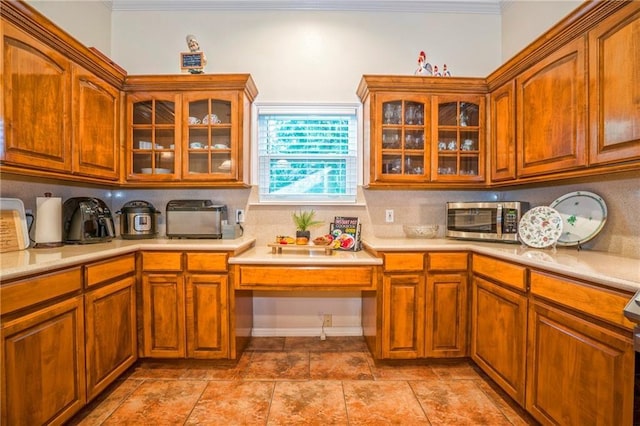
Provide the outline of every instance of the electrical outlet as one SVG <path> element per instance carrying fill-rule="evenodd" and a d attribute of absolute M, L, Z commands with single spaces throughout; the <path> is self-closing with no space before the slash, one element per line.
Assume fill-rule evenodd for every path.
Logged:
<path fill-rule="evenodd" d="M 385 222 L 388 223 L 393 223 L 394 221 L 394 210 L 392 209 L 387 209 L 385 212 Z"/>
<path fill-rule="evenodd" d="M 323 327 L 332 327 L 332 314 L 324 314 L 323 317 Z"/>
<path fill-rule="evenodd" d="M 244 223 L 245 219 L 244 218 L 244 210 L 242 209 L 236 209 L 236 223 Z"/>

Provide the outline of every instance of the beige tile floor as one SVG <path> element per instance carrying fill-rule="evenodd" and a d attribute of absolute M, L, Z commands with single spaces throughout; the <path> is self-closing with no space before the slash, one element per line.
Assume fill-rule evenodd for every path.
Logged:
<path fill-rule="evenodd" d="M 140 361 L 102 395 L 71 420 L 72 425 L 388 425 L 530 425 L 536 423 L 502 392 L 468 360 L 449 362 L 418 361 L 374 363 L 362 337 L 328 337 L 326 341 L 305 337 L 252 338 L 250 346 L 237 363 L 226 361 L 190 361 L 174 362 Z"/>

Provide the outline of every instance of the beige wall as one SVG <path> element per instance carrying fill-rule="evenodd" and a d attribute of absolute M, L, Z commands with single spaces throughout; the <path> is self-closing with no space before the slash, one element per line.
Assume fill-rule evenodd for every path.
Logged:
<path fill-rule="evenodd" d="M 505 62 L 533 41 L 581 4 L 583 0 L 553 0 L 537 1 L 503 0 L 501 4 L 502 20 L 501 18 L 502 33 L 501 40 L 502 62 Z"/>
<path fill-rule="evenodd" d="M 110 2 L 98 0 L 89 1 L 83 0 L 79 1 L 67 0 L 27 0 L 28 3 L 86 46 L 96 48 L 109 57 L 111 53 L 111 11 Z"/>

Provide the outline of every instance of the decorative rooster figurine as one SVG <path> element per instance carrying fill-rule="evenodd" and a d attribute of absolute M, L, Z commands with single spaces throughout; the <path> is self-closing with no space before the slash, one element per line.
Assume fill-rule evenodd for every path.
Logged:
<path fill-rule="evenodd" d="M 431 64 L 426 61 L 426 53 L 423 51 L 421 51 L 418 58 L 418 65 L 419 65 L 414 74 L 416 75 L 429 76 L 433 75 L 433 72 Z"/>

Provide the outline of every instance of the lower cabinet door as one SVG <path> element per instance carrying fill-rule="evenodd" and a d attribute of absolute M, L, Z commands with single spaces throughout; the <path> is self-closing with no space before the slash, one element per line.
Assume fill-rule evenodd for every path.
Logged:
<path fill-rule="evenodd" d="M 525 295 L 512 291 L 476 276 L 473 280 L 471 319 L 471 357 L 486 374 L 490 377 L 510 396 L 521 405 L 525 406 L 525 388 L 527 328 L 527 299 Z"/>
<path fill-rule="evenodd" d="M 426 318 L 425 337 L 425 357 L 467 357 L 468 321 L 468 302 L 467 277 L 466 273 L 440 273 L 427 275 L 426 296 L 426 307 L 425 314 Z"/>
<path fill-rule="evenodd" d="M 529 337 L 526 408 L 537 420 L 544 424 L 585 425 L 631 425 L 633 421 L 634 377 L 635 356 L 631 333 L 627 336 L 620 334 L 558 309 L 539 302 L 534 302 L 530 305 L 529 318 Z"/>
<path fill-rule="evenodd" d="M 137 343 L 135 289 L 135 277 L 128 277 L 114 283 L 85 294 L 86 346 L 87 396 L 87 401 L 92 400 L 129 367 L 137 360 Z"/>
<path fill-rule="evenodd" d="M 184 286 L 184 279 L 181 273 L 143 273 L 142 278 L 143 318 L 143 336 L 144 343 L 143 353 L 145 357 L 170 358 L 184 358 L 186 354 L 185 309 Z"/>
<path fill-rule="evenodd" d="M 60 424 L 67 420 L 80 410 L 86 401 L 85 374 L 83 296 L 77 296 L 2 325 L 2 344 L 1 355 L 2 393 L 1 425 L 37 425 L 53 423 Z"/>
<path fill-rule="evenodd" d="M 424 350 L 424 274 L 384 274 L 383 283 L 382 357 L 389 359 L 412 359 L 422 357 Z"/>
<path fill-rule="evenodd" d="M 227 358 L 229 350 L 229 315 L 228 310 L 229 294 L 228 287 L 228 276 L 220 274 L 187 274 L 186 296 L 187 357 L 192 358 Z"/>

